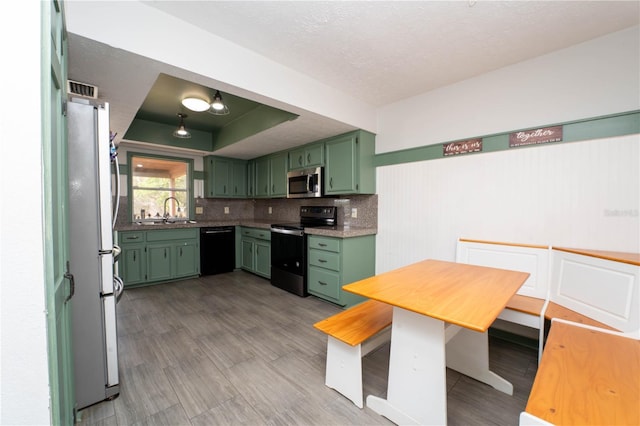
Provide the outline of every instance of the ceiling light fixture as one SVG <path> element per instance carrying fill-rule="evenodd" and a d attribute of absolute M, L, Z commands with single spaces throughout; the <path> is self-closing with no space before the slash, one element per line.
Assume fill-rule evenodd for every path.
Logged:
<path fill-rule="evenodd" d="M 182 100 L 182 105 L 191 110 L 197 112 L 201 112 L 206 111 L 210 108 L 210 104 L 206 100 L 198 98 L 192 97 L 187 97 Z"/>
<path fill-rule="evenodd" d="M 187 138 L 191 138 L 191 135 L 189 131 L 187 131 L 184 123 L 184 119 L 188 116 L 187 115 L 179 113 L 178 112 L 177 116 L 180 117 L 180 122 L 178 128 L 173 132 L 173 136 L 177 138 L 181 138 L 185 139 Z"/>
<path fill-rule="evenodd" d="M 211 104 L 211 109 L 208 110 L 208 112 L 214 115 L 226 115 L 230 113 L 229 109 L 223 101 L 221 93 L 217 90 L 214 96 L 214 100 Z"/>

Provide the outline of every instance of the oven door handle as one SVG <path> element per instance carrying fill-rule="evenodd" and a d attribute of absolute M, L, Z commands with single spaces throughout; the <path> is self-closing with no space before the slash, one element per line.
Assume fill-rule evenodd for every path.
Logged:
<path fill-rule="evenodd" d="M 304 230 L 292 230 L 276 228 L 271 228 L 271 232 L 290 235 L 301 236 L 304 234 Z"/>

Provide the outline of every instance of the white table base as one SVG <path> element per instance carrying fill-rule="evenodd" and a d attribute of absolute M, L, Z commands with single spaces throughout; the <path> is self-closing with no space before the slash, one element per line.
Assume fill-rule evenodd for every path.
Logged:
<path fill-rule="evenodd" d="M 479 333 L 463 328 L 445 331 L 447 326 L 443 321 L 409 311 L 394 306 L 393 317 L 387 399 L 369 395 L 366 400 L 367 406 L 379 414 L 398 424 L 445 425 L 447 421 L 446 366 L 477 379 L 507 393 L 512 394 L 512 384 L 488 370 L 488 339 L 486 333 Z"/>

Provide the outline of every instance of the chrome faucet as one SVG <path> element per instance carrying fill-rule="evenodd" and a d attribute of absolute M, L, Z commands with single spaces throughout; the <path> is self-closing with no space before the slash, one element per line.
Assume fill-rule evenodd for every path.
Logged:
<path fill-rule="evenodd" d="M 178 205 L 178 213 L 180 210 L 180 204 L 178 199 L 174 197 L 167 197 L 164 201 L 164 212 L 163 217 L 165 220 L 168 219 L 169 215 L 167 211 L 167 201 L 169 201 L 171 199 L 175 200 Z"/>

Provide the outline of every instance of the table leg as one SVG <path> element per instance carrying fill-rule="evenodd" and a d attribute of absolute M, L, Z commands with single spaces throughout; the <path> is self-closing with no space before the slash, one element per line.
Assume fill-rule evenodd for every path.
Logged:
<path fill-rule="evenodd" d="M 508 381 L 500 376 L 489 370 L 489 359 L 488 336 L 487 332 L 481 333 L 464 328 L 460 328 L 456 335 L 449 340 L 446 345 L 446 365 L 450 368 L 484 383 L 488 384 L 494 388 L 509 395 L 513 395 L 513 385 Z M 457 326 L 451 325 L 451 327 L 459 327 Z"/>
<path fill-rule="evenodd" d="M 371 396 L 367 396 L 367 406 L 379 414 L 398 424 L 443 425 L 447 423 L 445 351 L 445 325 L 442 321 L 399 308 L 394 306 L 393 318 L 387 399 Z"/>

